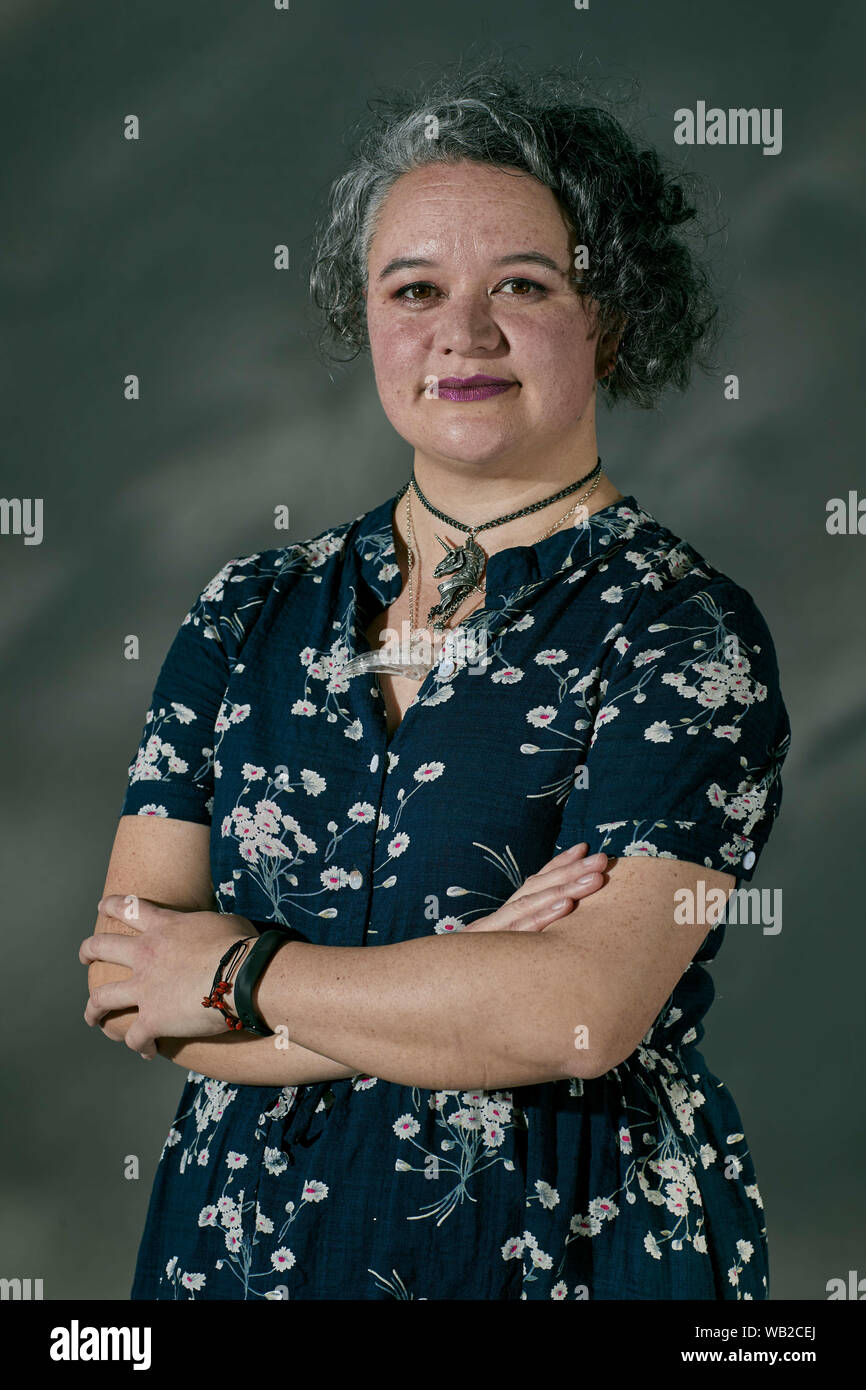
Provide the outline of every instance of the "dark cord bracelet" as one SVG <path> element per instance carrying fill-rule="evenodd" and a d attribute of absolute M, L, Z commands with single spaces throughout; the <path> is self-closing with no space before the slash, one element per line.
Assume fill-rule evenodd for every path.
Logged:
<path fill-rule="evenodd" d="M 246 1030 L 262 1036 L 273 1036 L 274 1031 L 264 1023 L 253 1003 L 253 990 L 266 966 L 280 946 L 297 934 L 290 929 L 271 929 L 263 932 L 249 951 L 237 975 L 234 986 L 234 1002 L 241 1024 Z"/>

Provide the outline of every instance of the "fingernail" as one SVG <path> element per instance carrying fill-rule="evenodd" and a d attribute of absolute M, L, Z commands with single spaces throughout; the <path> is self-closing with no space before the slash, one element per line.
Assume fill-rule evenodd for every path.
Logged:
<path fill-rule="evenodd" d="M 578 885 L 584 885 L 590 882 L 593 876 L 592 874 L 587 874 L 578 879 Z"/>

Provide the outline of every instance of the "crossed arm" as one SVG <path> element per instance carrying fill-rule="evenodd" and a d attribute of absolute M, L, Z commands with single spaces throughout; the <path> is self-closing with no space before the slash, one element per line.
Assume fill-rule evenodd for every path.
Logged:
<path fill-rule="evenodd" d="M 221 1080 L 256 1085 L 288 1085 L 364 1074 L 429 1089 L 501 1089 L 574 1076 L 599 1076 L 625 1059 L 637 1046 L 717 917 L 695 925 L 675 925 L 675 890 L 696 887 L 698 880 L 728 896 L 734 877 L 677 860 L 623 858 L 616 861 L 605 887 L 541 932 L 429 936 L 381 947 L 332 947 L 289 941 L 274 956 L 257 991 L 258 1010 L 271 1028 L 285 1027 L 274 1039 L 227 1032 L 206 1040 L 161 1038 L 159 1051 L 181 1066 Z M 121 817 L 104 893 L 131 893 L 185 911 L 216 910 L 209 874 L 208 827 L 176 820 Z M 127 975 L 122 966 L 91 964 L 91 986 Z M 122 1037 L 133 1011 L 105 1023 L 109 1036 Z M 105 917 L 96 930 L 117 930 L 118 922 Z"/>
<path fill-rule="evenodd" d="M 102 896 L 116 893 L 131 894 L 183 911 L 217 911 L 211 878 L 209 853 L 210 827 L 187 821 L 126 815 L 119 819 Z M 360 1068 L 348 1066 L 291 1042 L 286 1049 L 276 1050 L 272 1039 L 227 1032 L 211 1039 L 159 1038 L 159 1053 L 185 1069 L 234 1084 L 277 1085 L 309 1084 L 356 1075 Z M 95 960 L 88 968 L 89 989 L 129 977 L 130 973 L 124 966 Z M 102 1031 L 113 1041 L 122 1041 L 137 1010 L 125 1009 L 108 1014 L 102 1022 Z M 118 920 L 98 915 L 95 934 L 125 932 Z"/>

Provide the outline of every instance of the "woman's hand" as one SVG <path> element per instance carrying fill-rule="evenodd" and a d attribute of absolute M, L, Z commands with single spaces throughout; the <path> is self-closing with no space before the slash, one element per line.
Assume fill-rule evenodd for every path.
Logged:
<path fill-rule="evenodd" d="M 226 1032 L 226 1022 L 220 1010 L 202 1007 L 202 999 L 209 995 L 219 960 L 233 942 L 258 934 L 250 922 L 242 916 L 205 911 L 185 912 L 164 908 L 144 898 L 112 894 L 97 905 L 101 914 L 137 928 L 135 936 L 104 932 L 83 939 L 78 958 L 85 966 L 96 960 L 125 965 L 133 972 L 129 978 L 101 985 L 91 991 L 83 1017 L 90 1027 L 111 1011 L 132 1007 L 139 1009 L 125 1034 L 126 1045 L 148 1060 L 157 1055 L 156 1040 L 160 1037 L 204 1037 Z M 225 1002 L 231 1007 L 230 993 Z"/>
<path fill-rule="evenodd" d="M 531 875 L 509 899 L 496 911 L 461 928 L 460 935 L 469 932 L 509 931 L 541 931 L 549 924 L 571 911 L 575 902 L 592 894 L 604 886 L 604 872 L 608 864 L 608 856 L 601 852 L 584 859 L 589 845 L 584 842 L 561 853 L 549 861 L 535 874 Z"/>

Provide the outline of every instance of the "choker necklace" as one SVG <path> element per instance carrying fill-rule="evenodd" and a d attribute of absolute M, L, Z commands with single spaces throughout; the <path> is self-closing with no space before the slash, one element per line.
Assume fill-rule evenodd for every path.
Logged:
<path fill-rule="evenodd" d="M 417 484 L 414 474 L 397 495 L 397 502 L 406 495 L 410 613 L 410 651 L 408 659 L 395 659 L 388 643 L 378 651 L 360 654 L 344 665 L 340 674 L 350 677 L 372 670 L 421 680 L 437 662 L 432 658 L 419 657 L 413 650 L 418 629 L 413 574 L 419 560 L 412 546 L 413 535 L 408 491 L 414 490 L 427 510 L 450 525 L 469 534 L 463 545 L 451 546 L 436 533 L 436 538 L 447 552 L 432 571 L 435 578 L 445 577 L 439 586 L 440 602 L 429 609 L 427 623 L 435 631 L 446 630 L 443 675 L 450 675 L 453 668 L 453 630 L 447 622 L 472 592 L 484 593 L 479 584 L 488 557 L 474 539 L 477 533 L 529 514 L 571 494 L 590 480 L 595 479 L 587 492 L 534 543 L 544 540 L 594 492 L 600 481 L 602 460 L 598 457 L 595 468 L 579 480 L 545 499 L 485 523 L 469 526 L 450 517 L 430 504 Z"/>

